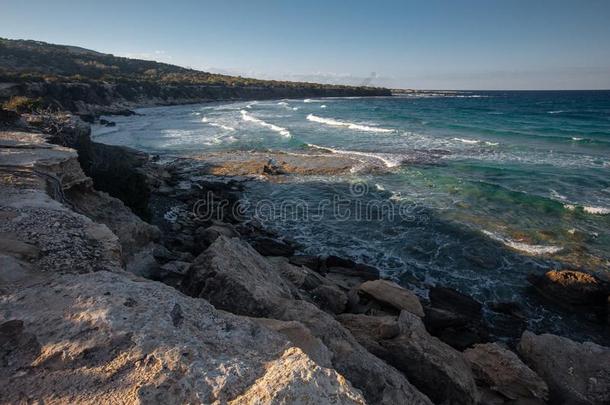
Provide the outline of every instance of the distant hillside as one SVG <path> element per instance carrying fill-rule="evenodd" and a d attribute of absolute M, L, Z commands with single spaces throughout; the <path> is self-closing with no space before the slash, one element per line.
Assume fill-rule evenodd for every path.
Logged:
<path fill-rule="evenodd" d="M 82 48 L 27 40 L 10 40 L 0 38 L 0 100 L 6 101 L 12 97 L 21 96 L 40 99 L 46 103 L 57 104 L 64 108 L 82 113 L 115 108 L 119 105 L 167 104 L 215 100 L 252 99 L 323 96 L 368 96 L 391 95 L 388 89 L 295 82 L 261 80 L 209 73 L 158 62 L 119 57 Z"/>

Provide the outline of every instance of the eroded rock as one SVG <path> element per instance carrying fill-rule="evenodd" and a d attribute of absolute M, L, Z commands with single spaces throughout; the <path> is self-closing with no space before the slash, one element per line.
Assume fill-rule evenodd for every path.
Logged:
<path fill-rule="evenodd" d="M 163 284 L 129 278 L 126 274 L 100 272 L 87 274 L 58 276 L 54 281 L 38 284 L 1 298 L 0 313 L 0 339 L 2 343 L 0 375 L 0 395 L 2 402 L 17 403 L 22 401 L 64 403 L 226 403 L 256 403 L 262 398 L 271 403 L 294 400 L 309 404 L 327 403 L 331 400 L 343 404 L 364 404 L 363 397 L 345 379 L 333 370 L 318 366 L 300 349 L 290 345 L 282 336 L 249 320 L 216 310 L 204 300 L 190 298 Z"/>

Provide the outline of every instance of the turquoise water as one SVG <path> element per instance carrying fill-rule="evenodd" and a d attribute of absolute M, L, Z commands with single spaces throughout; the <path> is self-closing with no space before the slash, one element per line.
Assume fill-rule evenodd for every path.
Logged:
<path fill-rule="evenodd" d="M 526 307 L 532 329 L 567 332 L 577 338 L 602 331 L 580 317 L 548 310 L 527 293 L 527 274 L 553 268 L 586 269 L 606 278 L 610 269 L 610 92 L 466 92 L 451 96 L 435 96 L 265 101 L 152 108 L 140 110 L 141 116 L 110 118 L 118 123 L 114 128 L 95 128 L 95 139 L 100 142 L 127 145 L 153 153 L 182 156 L 217 150 L 279 150 L 295 152 L 346 153 L 363 160 L 363 169 L 370 161 L 387 167 L 383 173 L 357 169 L 345 176 L 295 178 L 287 183 L 253 183 L 246 192 L 251 202 L 270 197 L 273 201 L 300 200 L 314 208 L 322 200 L 339 196 L 350 201 L 386 201 L 411 207 L 411 218 L 339 219 L 325 211 L 324 220 L 269 218 L 267 224 L 302 244 L 307 252 L 344 254 L 380 267 L 387 275 L 422 292 L 431 284 L 449 285 L 473 295 L 484 302 L 519 301 Z M 365 192 L 354 196 L 354 183 L 365 186 Z"/>

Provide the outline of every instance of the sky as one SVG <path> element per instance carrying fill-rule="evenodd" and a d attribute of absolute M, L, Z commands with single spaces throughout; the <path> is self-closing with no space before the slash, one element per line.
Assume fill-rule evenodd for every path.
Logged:
<path fill-rule="evenodd" d="M 366 84 L 396 88 L 435 89 L 610 89 L 610 0 L 508 0 L 346 1 L 290 0 L 158 1 L 24 0 L 18 1 L 0 0 L 0 37 L 38 40 L 79 46 L 116 55 L 155 60 L 215 72 L 267 79 L 311 81 L 327 83 Z"/>

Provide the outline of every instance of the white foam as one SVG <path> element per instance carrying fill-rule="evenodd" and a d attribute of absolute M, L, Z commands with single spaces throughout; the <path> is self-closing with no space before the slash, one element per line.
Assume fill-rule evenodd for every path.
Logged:
<path fill-rule="evenodd" d="M 211 126 L 216 127 L 229 131 L 235 131 L 236 129 L 232 127 L 222 124 L 210 121 L 209 120 L 207 117 L 203 117 L 201 121 L 204 123 L 206 123 Z"/>
<path fill-rule="evenodd" d="M 313 114 L 309 114 L 307 117 L 307 120 L 314 122 L 325 124 L 331 126 L 341 127 L 345 127 L 350 129 L 355 130 L 370 132 L 376 132 L 385 133 L 392 132 L 395 130 L 357 124 L 353 123 L 335 120 L 335 119 L 319 117 Z"/>
<path fill-rule="evenodd" d="M 291 133 L 287 129 L 264 121 L 252 116 L 246 110 L 241 110 L 241 115 L 243 120 L 249 122 L 253 122 L 260 125 L 270 129 L 274 131 L 287 138 L 291 137 Z"/>
<path fill-rule="evenodd" d="M 537 255 L 554 254 L 562 250 L 563 248 L 559 246 L 545 245 L 533 245 L 513 240 L 494 233 L 489 231 L 483 230 L 482 232 L 487 236 L 494 240 L 498 241 L 511 248 L 518 251 L 533 255 Z"/>
<path fill-rule="evenodd" d="M 323 147 L 318 145 L 312 144 L 306 144 L 311 148 L 323 150 L 337 154 L 357 156 L 361 156 L 375 159 L 382 162 L 386 167 L 390 168 L 399 166 L 402 162 L 399 160 L 393 159 L 385 155 L 374 153 L 370 153 L 357 151 L 341 150 L 335 149 L 328 147 Z"/>
<path fill-rule="evenodd" d="M 328 107 L 324 104 L 323 104 L 319 107 L 323 109 L 327 108 Z"/>
<path fill-rule="evenodd" d="M 454 137 L 456 138 L 452 138 L 452 140 L 467 144 L 479 144 L 483 143 L 488 146 L 498 146 L 499 144 L 498 142 L 484 141 L 479 140 L 475 139 L 460 138 Z"/>
<path fill-rule="evenodd" d="M 556 114 L 566 112 L 563 110 L 556 110 L 554 111 L 549 111 L 546 113 L 552 114 Z"/>
<path fill-rule="evenodd" d="M 579 137 L 572 137 L 571 139 L 574 141 L 580 141 L 584 139 L 585 138 Z"/>
<path fill-rule="evenodd" d="M 586 206 L 582 206 L 579 208 L 582 208 L 583 212 L 593 215 L 609 215 L 610 213 L 610 208 L 604 207 Z M 564 204 L 564 208 L 568 210 L 573 211 L 580 207 L 574 204 Z"/>
<path fill-rule="evenodd" d="M 476 144 L 480 142 L 479 140 L 470 139 L 460 138 L 453 138 L 453 140 L 468 144 Z"/>
<path fill-rule="evenodd" d="M 584 212 L 595 215 L 606 215 L 610 214 L 610 208 L 600 207 L 596 207 L 584 206 L 583 209 Z"/>

